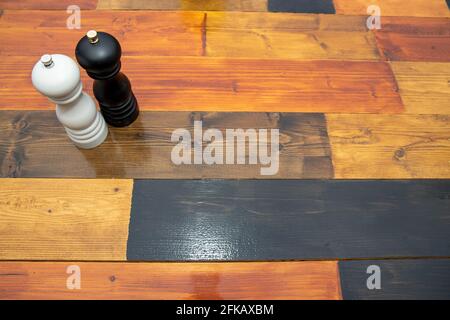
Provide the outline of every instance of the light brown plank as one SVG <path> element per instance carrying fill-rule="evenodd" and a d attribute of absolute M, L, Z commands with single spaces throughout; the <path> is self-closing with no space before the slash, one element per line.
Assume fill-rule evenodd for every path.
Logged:
<path fill-rule="evenodd" d="M 135 9 L 158 10 L 194 10 L 207 11 L 267 11 L 267 0 L 200 0 L 202 1 L 196 0 L 99 0 L 97 8 L 100 9 Z"/>
<path fill-rule="evenodd" d="M 95 9 L 97 5 L 97 0 L 57 0 L 59 1 L 51 0 L 0 0 L 0 9 L 24 9 L 28 10 L 39 9 L 64 10 L 71 5 L 76 5 L 80 7 L 80 9 Z"/>
<path fill-rule="evenodd" d="M 7 260 L 125 260 L 131 202 L 132 180 L 99 180 L 23 179 L 0 179 L 0 259 Z"/>
<path fill-rule="evenodd" d="M 391 65 L 394 72 L 407 113 L 422 114 L 450 114 L 450 63 L 411 62 L 392 62 Z"/>
<path fill-rule="evenodd" d="M 439 179 L 450 178 L 450 117 L 446 115 L 367 115 L 345 114 L 327 114 L 328 131 L 332 148 L 333 163 L 335 172 L 335 178 L 352 179 L 375 179 L 384 178 L 388 179 L 407 178 L 435 178 Z"/>
<path fill-rule="evenodd" d="M 0 22 L 0 37 L 2 41 L 0 52 L 1 56 L 12 55 L 31 56 L 38 57 L 45 53 L 59 53 L 74 56 L 75 47 L 80 38 L 90 29 L 95 29 L 99 31 L 106 31 L 114 35 L 121 42 L 123 55 L 141 55 L 172 56 L 177 55 L 196 56 L 202 54 L 202 27 L 204 15 L 202 12 L 167 12 L 123 11 L 83 10 L 81 18 L 81 28 L 69 30 L 66 25 L 66 21 L 69 16 L 65 11 L 45 11 L 5 10 Z"/>
<path fill-rule="evenodd" d="M 341 61 L 308 61 L 294 60 L 188 57 L 139 57 L 123 57 L 123 70 L 130 79 L 142 110 L 163 111 L 190 111 L 309 112 L 348 112 L 365 113 L 378 112 L 395 113 L 403 111 L 403 107 L 392 72 L 388 64 L 383 62 Z M 30 78 L 30 68 L 37 58 L 33 57 L 4 57 L 0 62 L 0 109 L 12 110 L 25 109 L 47 109 L 54 110 L 54 105 L 34 90 Z M 86 90 L 92 94 L 92 82 L 82 70 Z M 17 92 L 21 92 L 21 99 L 17 99 Z"/>
<path fill-rule="evenodd" d="M 382 16 L 411 16 L 434 17 L 446 17 L 450 16 L 450 12 L 446 5 L 445 0 L 411 0 L 407 1 L 401 0 L 333 0 L 336 11 L 337 14 L 350 15 L 367 15 L 367 8 L 371 5 L 376 5 L 380 7 Z"/>
<path fill-rule="evenodd" d="M 416 61 L 439 62 L 450 62 L 450 19 L 446 18 L 427 18 L 405 17 L 384 17 L 382 20 L 382 29 L 375 31 L 378 46 L 384 59 L 395 61 Z"/>
<path fill-rule="evenodd" d="M 298 262 L 198 263 L 129 263 L 43 262 L 0 262 L 0 299 L 171 299 L 209 299 L 213 300 L 224 299 L 341 299 L 337 262 L 333 261 L 309 262 Z M 66 282 L 69 275 L 65 272 L 70 265 L 79 265 L 81 276 L 81 289 L 67 289 Z"/>
<path fill-rule="evenodd" d="M 373 34 L 365 29 L 365 17 L 325 15 L 308 15 L 285 13 L 264 13 L 208 12 L 206 20 L 206 54 L 210 56 L 249 57 L 282 58 L 360 60 L 378 60 L 379 56 Z"/>

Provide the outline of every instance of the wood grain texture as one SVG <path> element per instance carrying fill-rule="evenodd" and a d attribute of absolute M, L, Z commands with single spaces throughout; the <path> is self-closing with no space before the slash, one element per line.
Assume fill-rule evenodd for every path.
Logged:
<path fill-rule="evenodd" d="M 69 180 L 47 179 L 0 179 L 0 259 L 5 260 L 124 260 L 128 232 L 129 212 L 131 204 L 132 180 Z"/>
<path fill-rule="evenodd" d="M 215 263 L 97 263 L 75 262 L 66 263 L 56 262 L 0 262 L 0 299 L 152 299 L 156 300 L 171 299 L 193 299 L 197 300 L 244 299 L 264 300 L 269 299 L 341 299 L 338 276 L 337 261 L 305 262 Z M 66 290 L 67 275 L 66 270 L 69 265 L 76 265 L 80 267 L 81 275 L 81 290 Z"/>
<path fill-rule="evenodd" d="M 59 1 L 51 0 L 0 0 L 0 9 L 21 9 L 32 10 L 36 9 L 43 10 L 51 9 L 52 10 L 66 10 L 68 6 L 72 5 L 76 5 L 80 7 L 80 9 L 95 9 L 97 5 L 97 0 L 76 0 L 78 1 L 70 0 L 57 0 Z"/>
<path fill-rule="evenodd" d="M 314 13 L 333 14 L 335 13 L 335 9 L 333 4 L 333 0 L 268 0 L 268 10 L 274 12 L 284 12 L 307 13 Z"/>
<path fill-rule="evenodd" d="M 336 11 L 337 14 L 350 15 L 367 15 L 367 8 L 371 5 L 376 5 L 380 7 L 382 16 L 407 16 L 430 17 L 446 17 L 450 16 L 450 12 L 446 6 L 444 0 L 436 0 L 432 1 L 428 0 L 411 0 L 406 2 L 402 0 L 333 0 Z"/>
<path fill-rule="evenodd" d="M 382 179 L 411 178 L 434 178 L 441 179 L 450 178 L 450 134 L 449 130 L 450 120 L 449 115 L 363 115 L 341 114 L 327 114 L 328 131 L 332 148 L 333 162 L 335 174 L 335 178 L 350 179 L 365 179 L 369 178 Z"/>
<path fill-rule="evenodd" d="M 178 10 L 221 11 L 267 11 L 267 0 L 229 0 L 225 1 L 221 0 L 162 0 L 99 0 L 98 2 L 97 9 L 135 9 L 158 10 Z"/>
<path fill-rule="evenodd" d="M 123 55 L 179 56 L 177 55 L 194 56 L 202 54 L 202 24 L 205 15 L 201 12 L 168 12 L 83 10 L 81 20 L 81 29 L 68 30 L 66 26 L 66 21 L 69 16 L 65 11 L 43 11 L 5 10 L 0 22 L 0 36 L 2 40 L 0 51 L 1 56 L 14 55 L 39 57 L 45 53 L 62 53 L 73 56 L 77 42 L 88 30 L 93 29 L 101 31 L 107 31 L 116 37 L 121 44 Z M 19 37 L 20 43 L 16 42 Z"/>
<path fill-rule="evenodd" d="M 380 60 L 373 33 L 367 31 L 364 17 L 327 15 L 306 15 L 287 13 L 264 13 L 208 12 L 206 20 L 206 55 L 211 56 L 275 58 L 324 59 L 351 60 Z"/>
<path fill-rule="evenodd" d="M 375 32 L 378 45 L 382 54 L 384 59 L 395 61 L 417 61 L 440 62 L 450 62 L 450 19 L 446 18 L 426 18 L 404 17 L 384 17 L 382 20 L 382 29 Z"/>
<path fill-rule="evenodd" d="M 390 181 L 378 180 L 218 180 L 135 180 L 133 192 L 133 201 L 127 252 L 128 260 L 178 261 L 183 260 L 286 260 L 437 256 L 450 256 L 450 180 L 394 180 Z"/>
<path fill-rule="evenodd" d="M 339 262 L 339 266 L 344 299 L 353 300 L 450 300 L 450 259 L 415 259 L 413 260 L 386 260 L 352 261 L 343 261 Z M 371 275 L 366 273 L 367 268 L 372 265 L 376 265 L 380 268 L 381 276 L 381 290 L 368 290 L 366 284 L 367 278 Z"/>
<path fill-rule="evenodd" d="M 271 113 L 237 113 L 143 112 L 131 127 L 123 128 L 110 128 L 110 133 L 107 139 L 100 147 L 90 150 L 78 150 L 69 140 L 62 126 L 58 123 L 54 111 L 42 111 L 24 112 L 2 111 L 0 115 L 0 151 L 1 177 L 93 177 L 162 178 L 255 178 L 259 179 L 282 178 L 290 179 L 301 178 L 331 178 L 333 174 L 332 169 L 330 151 L 326 130 L 325 116 L 321 114 Z M 171 159 L 171 152 L 176 143 L 171 142 L 171 133 L 178 128 L 186 128 L 192 132 L 194 120 L 202 120 L 204 131 L 211 127 L 222 130 L 229 128 L 254 129 L 280 129 L 280 139 L 279 170 L 277 174 L 269 176 L 261 176 L 261 165 L 174 165 Z"/>
<path fill-rule="evenodd" d="M 397 113 L 403 111 L 403 107 L 395 80 L 389 65 L 383 62 L 329 61 L 310 61 L 258 59 L 182 57 L 141 57 L 126 57 L 122 59 L 123 70 L 130 79 L 141 109 L 156 111 L 187 111 L 314 112 L 346 112 L 365 113 L 372 112 Z M 54 105 L 36 91 L 31 83 L 30 71 L 38 58 L 34 57 L 5 57 L 0 62 L 0 109 L 13 110 L 54 110 Z M 92 83 L 83 70 L 82 75 L 87 92 L 92 94 Z M 20 90 L 21 98 L 16 97 Z"/>
<path fill-rule="evenodd" d="M 450 114 L 450 63 L 409 62 L 392 62 L 391 65 L 400 90 L 400 93 L 407 113 L 422 114 Z"/>

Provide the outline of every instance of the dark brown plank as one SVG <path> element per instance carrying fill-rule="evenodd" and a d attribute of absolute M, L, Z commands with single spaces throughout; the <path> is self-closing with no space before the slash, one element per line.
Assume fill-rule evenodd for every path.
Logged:
<path fill-rule="evenodd" d="M 302 178 L 331 178 L 333 174 L 324 114 L 276 113 L 206 113 L 184 112 L 142 112 L 137 121 L 127 128 L 110 128 L 110 133 L 105 143 L 93 150 L 79 150 L 69 140 L 62 126 L 58 123 L 54 111 L 0 111 L 0 160 L 2 177 L 92 177 L 162 178 L 285 178 L 289 179 Z M 193 120 L 202 120 L 204 131 L 208 128 L 280 129 L 280 146 L 279 169 L 277 175 L 261 176 L 261 165 L 174 165 L 171 160 L 171 152 L 176 143 L 170 141 L 173 130 L 180 128 L 192 130 Z"/>
<path fill-rule="evenodd" d="M 395 61 L 416 61 L 445 62 L 450 61 L 450 19 L 444 18 L 428 18 L 406 17 L 383 17 L 382 24 L 382 29 L 376 32 L 376 37 L 381 53 L 385 59 Z"/>
<path fill-rule="evenodd" d="M 339 262 L 342 291 L 344 299 L 354 300 L 449 300 L 450 298 L 450 259 L 415 259 L 413 260 L 375 260 L 353 261 L 343 261 Z M 375 266 L 379 267 L 379 271 L 381 288 L 369 290 L 366 283 L 368 278 L 375 272 L 371 270 L 367 273 L 368 266 Z"/>
<path fill-rule="evenodd" d="M 330 259 L 403 257 L 450 257 L 450 180 L 212 180 L 135 180 L 127 252 L 128 260 L 178 261 L 183 260 L 239 260 L 279 260 Z"/>
<path fill-rule="evenodd" d="M 95 262 L 0 262 L 0 299 L 153 299 L 157 300 L 168 299 L 206 299 L 210 300 L 229 299 L 334 299 L 341 299 L 337 265 L 336 261 L 304 262 L 270 262 L 234 263 L 94 263 Z M 66 284 L 69 275 L 66 271 L 70 265 L 77 265 L 80 271 L 81 290 L 68 290 Z"/>

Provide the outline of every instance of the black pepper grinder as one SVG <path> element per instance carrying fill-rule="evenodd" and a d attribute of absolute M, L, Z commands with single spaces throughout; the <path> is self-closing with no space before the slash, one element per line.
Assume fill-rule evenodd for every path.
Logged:
<path fill-rule="evenodd" d="M 75 53 L 77 61 L 86 71 L 89 76 L 95 80 L 93 86 L 94 94 L 99 103 L 101 111 L 107 123 L 113 126 L 120 127 L 127 126 L 136 120 L 139 114 L 139 110 L 137 101 L 133 93 L 129 79 L 124 74 L 120 72 L 121 64 L 121 47 L 117 39 L 108 33 L 91 30 L 79 41 L 76 47 Z"/>

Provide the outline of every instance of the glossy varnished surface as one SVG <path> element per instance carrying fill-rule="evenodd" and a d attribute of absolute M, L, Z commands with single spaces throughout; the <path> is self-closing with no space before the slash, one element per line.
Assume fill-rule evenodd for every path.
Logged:
<path fill-rule="evenodd" d="M 44 262 L 0 262 L 0 299 L 172 299 L 206 299 L 210 300 L 231 299 L 341 299 L 337 262 L 333 261 L 311 262 L 205 263 L 93 263 L 71 261 L 66 263 Z M 66 288 L 67 275 L 66 270 L 69 265 L 79 266 L 82 279 L 82 290 L 70 290 Z"/>
<path fill-rule="evenodd" d="M 136 180 L 134 185 L 132 210 L 127 255 L 128 260 L 253 260 L 332 259 L 380 257 L 450 256 L 450 231 L 449 209 L 450 182 L 435 180 L 416 181 L 412 180 L 397 181 L 301 180 L 290 181 L 276 180 L 223 180 L 209 181 L 187 180 Z"/>
<path fill-rule="evenodd" d="M 138 119 L 128 128 L 110 128 L 108 139 L 100 146 L 91 150 L 82 150 L 75 147 L 69 140 L 64 130 L 57 120 L 54 111 L 31 112 L 17 111 L 0 111 L 0 160 L 2 177 L 28 177 L 127 178 L 185 178 L 189 179 L 208 178 L 253 178 L 262 179 L 285 178 L 289 179 L 304 178 L 332 178 L 333 172 L 324 114 L 275 113 L 207 113 L 185 112 L 142 112 Z M 209 128 L 221 129 L 225 138 L 226 128 L 257 129 L 280 129 L 279 148 L 279 170 L 275 175 L 261 176 L 261 165 L 176 165 L 172 162 L 171 155 L 172 150 L 177 143 L 170 140 L 174 130 L 184 128 L 190 131 L 193 138 L 193 125 L 196 120 L 203 122 L 203 132 Z"/>
<path fill-rule="evenodd" d="M 0 10 L 0 177 L 24 177 L 28 179 L 0 179 L 0 260 L 63 260 L 67 262 L 0 262 L 0 298 L 79 298 L 294 299 L 341 299 L 336 261 L 235 263 L 230 260 L 293 259 L 339 259 L 344 293 L 346 299 L 449 298 L 449 182 L 449 118 L 449 11 L 444 0 L 294 0 L 202 0 L 121 0 L 80 0 L 82 28 L 67 30 L 67 1 L 2 0 Z M 73 54 L 76 43 L 90 28 L 109 32 L 118 38 L 124 50 L 123 67 L 143 108 L 147 110 L 129 129 L 112 129 L 106 143 L 95 150 L 80 150 L 72 145 L 55 116 L 53 105 L 35 92 L 29 79 L 31 68 L 43 52 Z M 172 166 L 170 133 L 177 128 L 192 128 L 193 120 L 203 120 L 205 128 L 280 128 L 280 170 L 276 176 L 260 176 L 260 166 Z M 81 265 L 83 291 L 65 290 L 68 264 Z M 367 292 L 368 263 L 381 266 L 382 290 Z M 382 30 L 367 31 L 366 23 L 369 4 L 380 5 Z M 129 263 L 125 260 L 223 260 L 227 263 Z M 132 197 L 133 180 L 117 180 L 113 177 L 186 180 L 138 180 Z M 92 81 L 82 72 L 83 85 L 91 95 Z M 338 14 L 325 14 L 333 5 Z M 321 14 L 292 13 L 315 10 Z M 31 177 L 57 177 L 61 179 L 35 179 Z M 279 178 L 265 182 L 261 178 Z M 96 179 L 66 179 L 72 177 Z"/>

